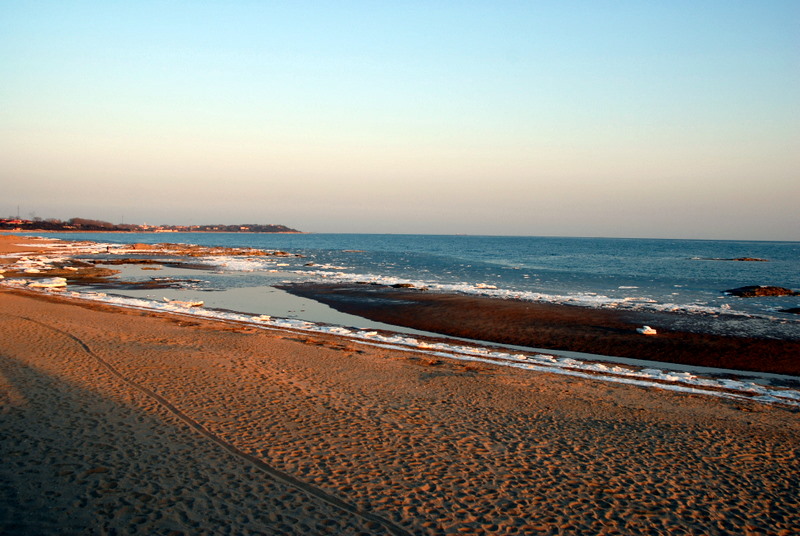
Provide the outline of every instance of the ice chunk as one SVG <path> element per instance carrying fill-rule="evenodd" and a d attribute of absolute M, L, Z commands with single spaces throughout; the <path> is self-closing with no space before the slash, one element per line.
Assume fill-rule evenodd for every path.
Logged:
<path fill-rule="evenodd" d="M 170 305 L 176 305 L 182 307 L 200 307 L 204 305 L 204 301 L 184 301 L 172 299 L 165 297 L 163 297 L 164 302 Z"/>
<path fill-rule="evenodd" d="M 62 288 L 67 286 L 67 279 L 59 277 L 53 277 L 55 278 L 50 278 L 31 281 L 27 286 L 33 288 Z"/>

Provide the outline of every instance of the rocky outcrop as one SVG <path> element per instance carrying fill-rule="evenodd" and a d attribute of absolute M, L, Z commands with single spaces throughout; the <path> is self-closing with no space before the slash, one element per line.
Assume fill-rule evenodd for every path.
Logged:
<path fill-rule="evenodd" d="M 723 291 L 727 294 L 739 297 L 754 297 L 777 296 L 795 296 L 800 295 L 800 293 L 786 288 L 774 286 L 747 286 Z"/>

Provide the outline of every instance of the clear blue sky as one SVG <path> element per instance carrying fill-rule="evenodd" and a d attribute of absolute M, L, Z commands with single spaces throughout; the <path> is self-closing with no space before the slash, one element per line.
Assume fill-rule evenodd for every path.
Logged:
<path fill-rule="evenodd" d="M 129 223 L 280 223 L 311 232 L 453 233 L 800 240 L 800 2 L 794 0 L 710 1 L 519 1 L 336 2 L 4 1 L 0 6 L 0 214 L 64 218 L 77 216 Z"/>

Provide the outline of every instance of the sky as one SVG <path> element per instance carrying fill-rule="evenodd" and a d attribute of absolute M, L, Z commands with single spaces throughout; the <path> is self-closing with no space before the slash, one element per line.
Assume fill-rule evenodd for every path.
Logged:
<path fill-rule="evenodd" d="M 148 224 L 275 223 L 310 232 L 401 233 L 800 240 L 800 3 L 795 0 L 397 1 L 38 1 L 4 0 L 0 12 L 0 217 L 82 218 Z"/>

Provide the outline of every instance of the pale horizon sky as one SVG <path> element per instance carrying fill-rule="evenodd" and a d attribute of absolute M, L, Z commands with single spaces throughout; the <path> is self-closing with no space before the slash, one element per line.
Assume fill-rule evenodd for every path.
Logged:
<path fill-rule="evenodd" d="M 67 219 L 73 217 L 152 224 L 278 223 L 309 232 L 340 232 L 800 240 L 800 1 L 549 1 L 318 2 L 8 1 L 0 4 L 0 215 Z"/>

